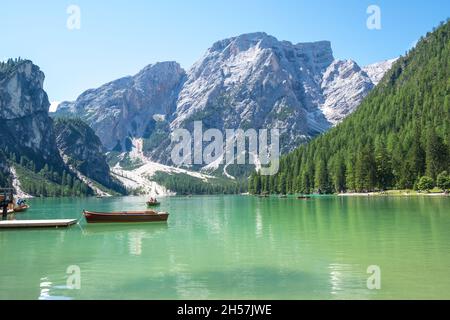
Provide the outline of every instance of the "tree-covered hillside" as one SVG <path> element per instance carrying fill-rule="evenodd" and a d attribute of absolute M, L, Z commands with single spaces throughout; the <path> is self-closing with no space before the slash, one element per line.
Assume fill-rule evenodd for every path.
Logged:
<path fill-rule="evenodd" d="M 84 122 L 78 118 L 57 118 L 54 122 L 54 127 L 56 139 L 56 143 L 67 164 L 88 178 L 101 185 L 101 186 L 119 194 L 126 194 L 126 190 L 124 186 L 111 175 L 109 166 L 108 166 L 101 141 L 92 129 Z"/>
<path fill-rule="evenodd" d="M 224 194 L 239 194 L 245 192 L 246 188 L 246 184 L 241 181 L 236 181 L 220 177 L 208 179 L 207 182 L 201 179 L 185 174 L 171 174 L 159 172 L 151 179 L 154 181 L 179 195 L 187 195 L 192 194 L 201 195 Z"/>
<path fill-rule="evenodd" d="M 445 171 L 450 172 L 450 22 L 447 21 L 421 39 L 415 48 L 399 59 L 379 84 L 362 103 L 356 112 L 330 131 L 282 158 L 277 176 L 267 177 L 254 173 L 250 178 L 249 191 L 253 193 L 267 192 L 274 193 L 308 193 L 315 192 L 324 193 L 352 191 L 366 192 L 376 190 L 421 188 L 423 182 L 428 182 L 426 187 L 449 179 Z"/>
<path fill-rule="evenodd" d="M 4 63 L 0 63 L 0 170 L 0 187 L 11 187 L 13 180 L 13 168 L 14 168 L 23 190 L 29 194 L 38 196 L 83 195 L 90 195 L 94 192 L 70 171 L 64 163 L 56 146 L 52 120 L 48 115 L 48 108 L 50 104 L 46 93 L 43 88 L 45 76 L 41 70 L 29 60 L 18 59 L 10 59 Z"/>
<path fill-rule="evenodd" d="M 48 111 L 50 104 L 46 93 L 43 88 L 45 75 L 32 61 L 19 59 L 10 59 L 0 65 L 0 186 L 7 187 L 20 184 L 23 191 L 34 196 L 81 196 L 94 195 L 100 187 L 105 188 L 121 194 L 126 193 L 125 187 L 111 176 L 102 148 L 100 141 L 91 128 L 80 121 L 64 119 L 54 122 L 50 117 Z M 90 178 L 85 179 L 82 174 Z"/>

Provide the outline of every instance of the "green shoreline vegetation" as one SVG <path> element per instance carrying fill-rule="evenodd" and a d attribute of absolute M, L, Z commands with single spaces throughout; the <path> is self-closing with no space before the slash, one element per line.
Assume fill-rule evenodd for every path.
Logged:
<path fill-rule="evenodd" d="M 181 174 L 173 175 L 166 173 L 158 172 L 153 178 L 153 180 L 168 189 L 176 192 L 180 195 L 188 195 L 192 194 L 201 195 L 234 194 L 240 194 L 247 190 L 247 185 L 241 181 L 235 181 L 218 177 L 212 178 L 206 182 L 199 178 L 193 177 L 186 174 Z"/>
<path fill-rule="evenodd" d="M 318 193 L 310 194 L 295 193 L 293 194 L 277 194 L 279 193 L 271 194 L 266 193 L 254 194 L 249 194 L 255 196 L 278 197 L 300 197 L 304 196 L 313 197 L 327 196 L 346 197 L 365 197 L 369 196 L 390 197 L 399 197 L 422 196 L 429 196 L 450 197 L 450 192 L 435 188 L 428 191 L 423 191 L 407 189 L 403 190 L 388 190 L 384 191 L 364 192 L 356 192 L 324 194 L 316 194 Z"/>
<path fill-rule="evenodd" d="M 15 163 L 10 163 L 15 168 L 23 191 L 33 196 L 42 197 L 70 197 L 75 196 L 79 197 L 94 196 L 94 193 L 90 187 L 70 173 L 64 171 L 61 175 L 58 173 L 53 171 L 47 167 L 45 167 L 41 170 L 37 171 L 33 170 L 32 161 L 28 162 L 28 167 Z"/>

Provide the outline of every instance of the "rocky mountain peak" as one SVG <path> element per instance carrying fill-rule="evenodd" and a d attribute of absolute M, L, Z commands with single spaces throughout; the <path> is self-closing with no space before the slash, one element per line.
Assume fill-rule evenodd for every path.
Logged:
<path fill-rule="evenodd" d="M 37 168 L 49 164 L 55 168 L 64 166 L 55 145 L 55 140 L 52 121 L 48 114 L 48 109 L 50 105 L 47 95 L 43 89 L 44 74 L 38 67 L 28 60 L 9 60 L 8 62 L 0 64 L 0 117 L 2 121 L 2 125 L 0 128 L 0 148 L 2 151 L 7 150 L 11 153 L 23 156 L 33 160 Z"/>
<path fill-rule="evenodd" d="M 228 49 L 232 49 L 240 51 L 246 51 L 251 47 L 256 46 L 259 44 L 265 44 L 272 43 L 277 41 L 277 39 L 271 36 L 270 36 L 263 32 L 257 32 L 251 33 L 244 34 L 215 42 L 210 49 L 206 53 L 211 54 L 215 52 L 222 52 Z"/>
<path fill-rule="evenodd" d="M 393 64 L 398 59 L 389 59 L 391 60 L 387 60 L 372 64 L 368 65 L 363 68 L 363 71 L 367 74 L 374 84 L 375 85 L 377 85 L 381 80 L 386 72 L 390 69 Z"/>
<path fill-rule="evenodd" d="M 87 90 L 74 102 L 64 102 L 60 104 L 57 111 L 57 115 L 72 115 L 77 114 L 93 128 L 105 147 L 109 150 L 114 149 L 124 151 L 130 148 L 129 142 L 132 137 L 140 137 L 151 134 L 153 117 L 157 114 L 167 118 L 174 112 L 179 90 L 185 78 L 185 72 L 177 62 L 161 62 L 147 66 L 134 76 L 125 77 L 108 83 L 96 89 Z"/>
<path fill-rule="evenodd" d="M 28 60 L 20 60 L 14 61 L 10 61 L 0 66 L 0 118 L 5 119 L 14 119 L 27 116 L 39 112 L 47 113 L 50 105 L 47 95 L 43 89 L 43 84 L 45 77 L 44 73 L 38 67 Z"/>
<path fill-rule="evenodd" d="M 334 125 L 340 122 L 349 114 L 354 111 L 368 93 L 374 86 L 369 76 L 359 67 L 357 63 L 351 60 L 336 60 L 330 65 L 324 73 L 321 85 L 323 91 L 324 101 L 320 108 L 328 121 Z"/>
<path fill-rule="evenodd" d="M 155 81 L 161 78 L 165 78 L 170 77 L 174 74 L 184 75 L 186 73 L 177 62 L 173 61 L 167 61 L 165 62 L 158 62 L 154 64 L 151 64 L 147 66 L 140 71 L 132 78 L 136 84 L 137 83 L 142 81 L 146 82 L 150 80 Z"/>
<path fill-rule="evenodd" d="M 229 38 L 214 43 L 186 74 L 176 62 L 166 62 L 148 66 L 135 76 L 121 79 L 85 93 L 72 103 L 61 105 L 60 110 L 77 111 L 94 129 L 108 150 L 129 150 L 135 138 L 144 138 L 143 153 L 153 161 L 170 164 L 170 132 L 178 128 L 192 129 L 194 121 L 202 120 L 204 128 L 230 129 L 245 128 L 264 129 L 276 128 L 280 130 L 282 151 L 287 152 L 333 126 L 354 110 L 374 86 L 370 74 L 375 77 L 380 68 L 375 68 L 365 71 L 353 60 L 334 60 L 330 41 L 323 41 L 294 44 L 288 41 L 281 41 L 263 32 L 256 32 Z M 164 121 L 154 121 L 155 117 Z"/>
<path fill-rule="evenodd" d="M 351 60 L 335 60 L 326 70 L 323 75 L 322 87 L 326 87 L 332 82 L 341 79 L 345 79 L 362 70 L 355 61 Z"/>
<path fill-rule="evenodd" d="M 222 103 L 216 100 L 226 99 L 230 110 L 223 122 L 232 128 L 241 126 L 245 122 L 257 127 L 264 127 L 268 115 L 277 102 L 285 106 L 278 105 L 273 113 L 284 112 L 280 109 L 288 109 L 291 117 L 301 116 L 304 128 L 309 120 L 314 132 L 323 132 L 328 126 L 326 119 L 319 114 L 313 113 L 316 108 L 315 102 L 320 94 L 320 87 L 319 83 L 322 77 L 322 73 L 334 60 L 330 42 L 326 41 L 294 44 L 287 41 L 278 41 L 275 37 L 262 33 L 250 33 L 216 42 L 192 68 L 188 73 L 188 78 L 181 91 L 178 99 L 176 116 L 171 125 L 172 129 L 188 122 L 199 112 L 210 106 Z M 308 117 L 305 112 L 311 112 Z"/>

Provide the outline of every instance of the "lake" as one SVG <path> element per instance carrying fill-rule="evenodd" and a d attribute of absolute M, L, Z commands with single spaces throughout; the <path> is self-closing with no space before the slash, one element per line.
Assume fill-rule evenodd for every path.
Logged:
<path fill-rule="evenodd" d="M 83 219 L 80 224 L 67 229 L 25 230 L 0 230 L 0 299 L 450 299 L 450 199 L 446 197 L 342 197 L 332 196 L 316 197 L 308 201 L 291 198 L 260 198 L 248 196 L 161 197 L 162 205 L 159 209 L 171 213 L 167 224 L 87 225 Z M 83 208 L 90 210 L 128 210 L 145 208 L 145 197 L 118 197 L 114 198 L 62 199 L 30 199 L 29 203 L 32 207 L 27 213 L 17 215 L 17 219 L 79 218 Z M 380 276 L 381 290 L 368 290 L 367 283 L 369 266 L 378 266 L 381 272 Z M 80 289 L 67 287 L 68 269 L 71 265 L 80 270 Z"/>

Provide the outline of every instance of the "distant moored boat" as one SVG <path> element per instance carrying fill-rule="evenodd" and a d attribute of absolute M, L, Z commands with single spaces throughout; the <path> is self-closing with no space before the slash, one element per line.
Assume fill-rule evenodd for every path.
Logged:
<path fill-rule="evenodd" d="M 150 207 L 159 206 L 160 204 L 160 202 L 158 201 L 147 201 L 146 203 L 148 207 Z"/>

